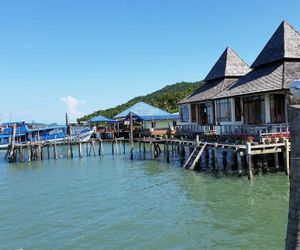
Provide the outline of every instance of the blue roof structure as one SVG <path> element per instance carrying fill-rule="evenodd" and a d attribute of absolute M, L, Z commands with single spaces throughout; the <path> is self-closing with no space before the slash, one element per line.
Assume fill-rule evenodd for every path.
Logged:
<path fill-rule="evenodd" d="M 148 104 L 143 102 L 139 102 L 120 113 L 113 118 L 118 119 L 124 119 L 131 113 L 142 120 L 148 121 L 155 120 L 169 120 L 178 119 L 178 114 L 172 114 Z"/>
<path fill-rule="evenodd" d="M 115 123 L 116 121 L 112 119 L 107 118 L 101 115 L 94 117 L 88 121 L 91 123 Z"/>

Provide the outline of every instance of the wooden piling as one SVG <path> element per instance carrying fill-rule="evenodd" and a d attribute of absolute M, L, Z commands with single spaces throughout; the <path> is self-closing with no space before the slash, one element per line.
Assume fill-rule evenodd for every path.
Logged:
<path fill-rule="evenodd" d="M 239 151 L 237 153 L 237 161 L 238 175 L 241 176 L 242 176 L 242 158 L 243 152 Z"/>
<path fill-rule="evenodd" d="M 50 144 L 48 144 L 47 147 L 47 158 L 50 159 Z"/>
<path fill-rule="evenodd" d="M 31 149 L 30 145 L 27 145 L 27 149 L 28 161 L 29 163 L 31 160 Z"/>
<path fill-rule="evenodd" d="M 95 143 L 96 142 L 92 141 L 92 146 L 94 158 L 96 156 L 96 152 Z"/>
<path fill-rule="evenodd" d="M 279 157 L 278 153 L 274 153 L 274 162 L 276 171 L 280 170 L 279 169 Z"/>
<path fill-rule="evenodd" d="M 82 144 L 80 141 L 78 144 L 78 150 L 79 158 L 82 158 L 83 157 L 82 152 Z"/>
<path fill-rule="evenodd" d="M 57 146 L 55 142 L 53 145 L 53 147 L 54 151 L 53 149 L 54 154 L 54 158 L 55 160 L 59 158 L 58 157 Z"/>
<path fill-rule="evenodd" d="M 253 179 L 252 166 L 252 161 L 251 148 L 251 144 L 252 143 L 248 142 L 246 144 L 246 154 L 247 158 L 248 174 L 248 179 L 251 180 Z"/>
<path fill-rule="evenodd" d="M 132 161 L 133 159 L 134 148 L 133 135 L 133 122 L 132 113 L 131 111 L 129 115 L 130 121 L 130 146 L 131 144 L 130 157 Z"/>
<path fill-rule="evenodd" d="M 167 163 L 170 163 L 170 158 L 169 149 L 169 145 L 170 144 L 166 143 L 166 157 Z"/>
<path fill-rule="evenodd" d="M 289 152 L 290 144 L 288 139 L 285 139 L 284 153 L 284 157 L 285 171 L 287 176 L 290 176 L 290 157 Z"/>

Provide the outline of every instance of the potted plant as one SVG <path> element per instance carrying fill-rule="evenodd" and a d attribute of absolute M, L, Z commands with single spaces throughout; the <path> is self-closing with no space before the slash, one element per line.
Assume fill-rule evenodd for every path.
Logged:
<path fill-rule="evenodd" d="M 265 144 L 270 144 L 271 142 L 271 138 L 270 137 L 266 137 L 265 140 Z"/>

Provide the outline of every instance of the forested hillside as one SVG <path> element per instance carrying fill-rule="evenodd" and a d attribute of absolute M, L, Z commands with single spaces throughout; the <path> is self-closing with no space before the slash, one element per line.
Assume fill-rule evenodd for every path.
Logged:
<path fill-rule="evenodd" d="M 171 113 L 177 112 L 177 103 L 185 97 L 192 93 L 195 89 L 202 85 L 202 80 L 197 82 L 182 82 L 171 85 L 167 85 L 167 86 L 159 90 L 147 95 L 143 96 L 139 96 L 132 99 L 125 103 L 109 109 L 95 111 L 94 113 L 86 115 L 83 117 L 78 119 L 78 121 L 86 121 L 98 115 L 102 115 L 111 118 L 129 107 L 137 103 L 142 101 L 152 105 L 158 107 Z"/>

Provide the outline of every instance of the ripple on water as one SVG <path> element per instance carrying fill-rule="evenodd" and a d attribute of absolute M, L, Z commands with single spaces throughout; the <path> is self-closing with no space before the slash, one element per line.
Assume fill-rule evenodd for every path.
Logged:
<path fill-rule="evenodd" d="M 255 176 L 252 185 L 247 179 L 228 176 L 215 178 L 212 174 L 181 170 L 176 161 L 169 165 L 161 161 L 147 161 L 141 160 L 131 161 L 125 156 L 121 155 L 112 157 L 107 154 L 102 158 L 95 157 L 69 160 L 65 159 L 7 165 L 4 161 L 0 161 L 0 235 L 1 249 L 151 249 L 283 249 L 287 217 L 288 195 L 288 180 L 284 174 L 271 174 L 267 176 Z"/>

